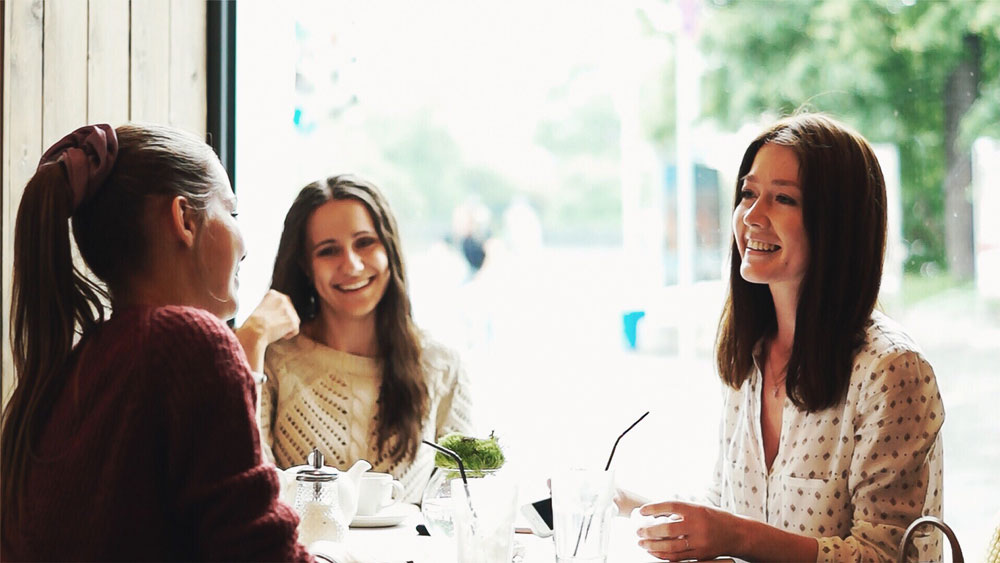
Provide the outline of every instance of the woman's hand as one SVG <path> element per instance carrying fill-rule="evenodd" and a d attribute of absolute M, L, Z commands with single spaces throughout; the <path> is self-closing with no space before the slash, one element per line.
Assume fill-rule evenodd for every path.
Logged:
<path fill-rule="evenodd" d="M 685 559 L 712 559 L 722 555 L 736 555 L 743 551 L 742 533 L 745 520 L 728 512 L 711 507 L 692 503 L 673 501 L 642 505 L 640 512 L 643 516 L 670 516 L 666 518 L 655 518 L 653 522 L 638 527 L 639 545 L 655 557 L 674 561 Z"/>
<path fill-rule="evenodd" d="M 246 320 L 242 326 L 235 331 L 246 355 L 252 371 L 259 372 L 263 369 L 264 352 L 269 344 L 280 339 L 289 338 L 298 334 L 300 320 L 288 296 L 272 289 L 265 294 L 260 303 Z"/>

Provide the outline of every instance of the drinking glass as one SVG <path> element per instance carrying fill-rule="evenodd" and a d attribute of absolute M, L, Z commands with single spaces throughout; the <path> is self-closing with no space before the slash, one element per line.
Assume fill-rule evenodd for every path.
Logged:
<path fill-rule="evenodd" d="M 454 534 L 457 539 L 458 561 L 465 563 L 510 563 L 512 558 L 514 526 L 517 502 L 517 482 L 510 477 L 501 475 L 491 479 L 469 479 L 467 484 L 460 479 L 451 480 L 451 492 L 454 528 Z"/>
<path fill-rule="evenodd" d="M 609 550 L 610 531 L 616 510 L 613 503 L 614 485 L 613 471 L 594 469 L 574 469 L 553 476 L 551 483 L 553 503 L 556 560 L 560 563 L 606 563 Z"/>
<path fill-rule="evenodd" d="M 451 491 L 451 481 L 456 479 L 460 480 L 460 471 L 456 469 L 436 467 L 433 472 L 429 481 L 423 492 L 421 504 L 421 511 L 427 526 L 432 536 L 442 536 L 453 537 L 453 515 Z M 470 470 L 466 471 L 467 478 L 470 482 L 475 479 L 493 479 L 499 476 L 499 469 L 488 469 L 486 470 Z"/>

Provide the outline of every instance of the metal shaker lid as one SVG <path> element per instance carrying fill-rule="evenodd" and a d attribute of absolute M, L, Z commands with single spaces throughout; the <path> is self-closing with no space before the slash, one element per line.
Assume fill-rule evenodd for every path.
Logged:
<path fill-rule="evenodd" d="M 335 469 L 324 466 L 324 455 L 315 447 L 312 452 L 307 456 L 307 468 L 299 471 L 296 475 L 296 481 L 313 482 L 331 482 L 337 479 L 338 473 Z"/>

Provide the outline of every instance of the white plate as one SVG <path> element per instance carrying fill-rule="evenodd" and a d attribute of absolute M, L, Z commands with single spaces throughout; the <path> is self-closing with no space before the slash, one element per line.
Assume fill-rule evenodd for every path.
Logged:
<path fill-rule="evenodd" d="M 367 516 L 357 515 L 349 526 L 359 528 L 370 528 L 394 526 L 402 522 L 412 513 L 416 513 L 416 506 L 408 503 L 397 503 L 386 508 L 374 515 Z"/>

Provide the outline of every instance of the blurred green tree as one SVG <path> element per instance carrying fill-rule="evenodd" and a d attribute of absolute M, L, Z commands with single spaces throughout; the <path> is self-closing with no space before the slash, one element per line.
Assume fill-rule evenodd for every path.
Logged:
<path fill-rule="evenodd" d="M 953 276 L 965 280 L 973 275 L 973 242 L 971 188 L 971 142 L 979 135 L 1000 136 L 1000 1 L 990 0 L 716 0 L 701 13 L 701 47 L 708 63 L 702 90 L 704 115 L 733 127 L 767 112 L 790 113 L 801 107 L 828 112 L 854 125 L 872 141 L 893 143 L 899 146 L 903 194 L 903 235 L 909 246 L 908 271 L 919 270 L 926 265 L 946 265 Z"/>
<path fill-rule="evenodd" d="M 565 83 L 549 92 L 549 103 L 535 130 L 535 142 L 550 153 L 557 165 L 557 179 L 539 199 L 541 213 L 546 229 L 547 240 L 560 242 L 619 243 L 621 238 L 620 142 L 620 122 L 611 95 L 600 89 L 587 69 L 574 69 Z"/>

